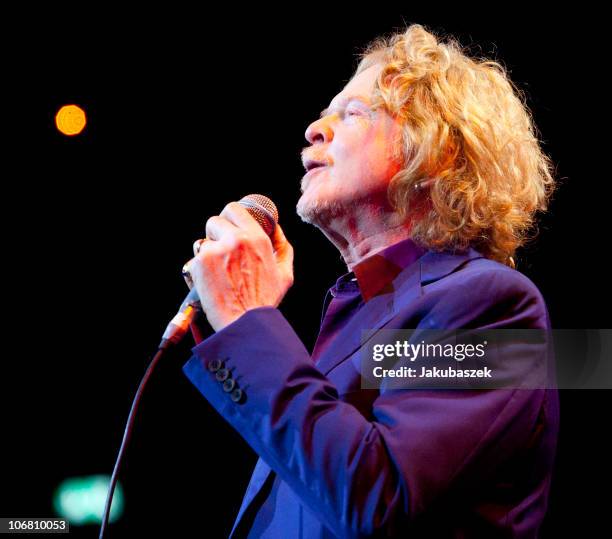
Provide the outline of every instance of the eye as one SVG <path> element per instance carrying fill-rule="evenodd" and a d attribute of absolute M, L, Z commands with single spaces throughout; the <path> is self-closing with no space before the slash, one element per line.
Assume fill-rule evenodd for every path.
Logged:
<path fill-rule="evenodd" d="M 353 108 L 348 108 L 346 111 L 346 115 L 349 116 L 357 116 L 361 115 L 361 111 L 357 109 Z"/>

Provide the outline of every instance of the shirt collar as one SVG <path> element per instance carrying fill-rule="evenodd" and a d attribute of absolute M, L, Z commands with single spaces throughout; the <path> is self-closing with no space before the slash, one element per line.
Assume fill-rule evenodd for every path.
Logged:
<path fill-rule="evenodd" d="M 340 277 L 331 291 L 334 296 L 347 292 L 359 290 L 364 301 L 368 301 L 375 296 L 393 291 L 392 283 L 397 276 L 406 268 L 421 257 L 427 251 L 409 238 L 392 245 L 363 260 L 353 267 L 353 270 Z"/>

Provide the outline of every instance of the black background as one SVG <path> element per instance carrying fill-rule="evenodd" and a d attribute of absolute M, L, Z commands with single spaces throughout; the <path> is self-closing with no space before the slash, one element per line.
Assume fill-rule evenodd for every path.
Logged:
<path fill-rule="evenodd" d="M 236 8 L 230 15 L 172 7 L 126 11 L 62 9 L 19 16 L 6 56 L 18 69 L 4 80 L 20 94 L 14 106 L 23 119 L 12 137 L 22 146 L 21 165 L 5 178 L 5 297 L 16 300 L 13 319 L 3 361 L 3 401 L 2 516 L 50 516 L 52 491 L 63 478 L 111 472 L 133 394 L 166 324 L 186 292 L 179 268 L 190 257 L 192 241 L 203 235 L 206 218 L 248 193 L 265 193 L 277 203 L 284 232 L 295 248 L 295 284 L 280 308 L 310 350 L 313 345 L 325 291 L 345 269 L 337 252 L 319 231 L 301 222 L 295 213 L 302 170 L 299 158 L 305 128 L 352 76 L 358 50 L 375 37 L 417 21 L 435 31 L 453 34 L 476 55 L 500 59 L 526 95 L 546 150 L 555 162 L 560 186 L 535 242 L 519 253 L 518 266 L 543 291 L 555 328 L 610 328 L 608 306 L 607 222 L 609 218 L 607 44 L 599 13 L 558 12 L 545 18 L 517 5 L 508 13 L 405 10 L 402 14 L 376 14 L 380 6 L 352 7 L 335 16 L 319 6 L 304 7 L 251 12 Z M 176 536 L 222 537 L 229 532 L 257 457 L 185 378 L 180 369 L 191 353 L 186 342 L 159 366 L 146 390 L 120 480 L 126 489 L 126 513 L 111 536 L 177 529 Z M 592 537 L 603 523 L 608 501 L 610 443 L 606 439 L 610 395 L 609 391 L 562 391 L 561 427 L 556 469 L 543 537 L 556 537 L 559 532 Z M 58 107 L 75 102 L 87 111 L 88 124 L 82 135 L 68 139 L 56 131 L 53 120 Z M 97 535 L 93 527 L 72 534 Z"/>

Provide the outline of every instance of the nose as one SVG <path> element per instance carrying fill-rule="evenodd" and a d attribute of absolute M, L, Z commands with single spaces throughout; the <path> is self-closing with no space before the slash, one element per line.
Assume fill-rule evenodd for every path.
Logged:
<path fill-rule="evenodd" d="M 329 116 L 326 116 L 311 123 L 306 130 L 305 135 L 306 140 L 312 145 L 316 143 L 329 143 L 333 139 L 334 133 L 329 120 Z"/>

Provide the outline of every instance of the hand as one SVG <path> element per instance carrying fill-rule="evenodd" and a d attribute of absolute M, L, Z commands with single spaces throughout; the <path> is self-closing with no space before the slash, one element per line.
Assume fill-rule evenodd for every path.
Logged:
<path fill-rule="evenodd" d="M 185 265 L 190 274 L 191 282 L 187 279 L 188 285 L 196 287 L 202 307 L 211 326 L 218 331 L 233 322 L 248 310 L 264 306 L 277 307 L 293 283 L 293 248 L 277 223 L 272 237 L 268 237 L 259 224 L 242 205 L 232 202 L 225 206 L 220 215 L 209 218 L 206 224 L 206 241 L 197 240 L 194 244 L 194 257 Z"/>

